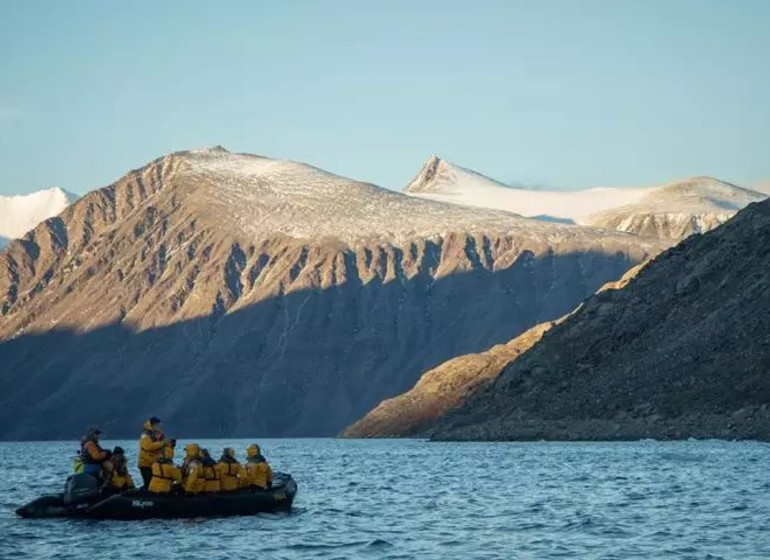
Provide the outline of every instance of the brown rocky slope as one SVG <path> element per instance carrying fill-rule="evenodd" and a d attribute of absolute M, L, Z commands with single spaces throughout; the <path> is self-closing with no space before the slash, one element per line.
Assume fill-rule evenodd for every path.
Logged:
<path fill-rule="evenodd" d="M 568 311 L 599 286 L 660 250 L 657 244 L 630 236 L 580 227 L 541 223 L 506 213 L 424 201 L 326 173 L 306 165 L 212 149 L 171 154 L 134 171 L 112 185 L 91 193 L 0 252 L 0 439 L 75 437 L 88 423 L 99 423 L 113 436 L 133 435 L 142 417 L 157 413 L 177 435 L 216 436 L 332 435 L 386 397 L 402 392 L 415 383 L 420 373 L 457 355 L 481 351 Z"/>
<path fill-rule="evenodd" d="M 454 358 L 425 373 L 413 388 L 405 393 L 383 401 L 374 409 L 348 427 L 341 433 L 342 437 L 357 438 L 408 437 L 418 435 L 438 419 L 459 406 L 471 395 L 477 392 L 497 377 L 503 368 L 538 342 L 546 330 L 552 326 L 551 322 L 538 324 L 507 343 L 498 345 L 486 351 L 476 354 L 468 354 Z"/>
<path fill-rule="evenodd" d="M 423 432 L 430 429 L 439 419 L 460 406 L 473 395 L 494 381 L 506 367 L 540 341 L 545 332 L 568 317 L 567 315 L 557 320 L 536 325 L 507 343 L 498 345 L 480 354 L 470 354 L 451 359 L 423 375 L 414 387 L 403 394 L 386 400 L 344 430 L 340 435 L 347 438 L 378 438 L 419 436 Z M 640 264 L 632 268 L 618 281 L 607 283 L 601 290 L 618 289 L 626 285 L 644 265 Z"/>
<path fill-rule="evenodd" d="M 539 343 L 504 369 L 497 379 L 422 433 L 440 439 L 501 440 L 556 439 L 571 440 L 708 437 L 770 440 L 770 287 L 767 272 L 770 262 L 770 201 L 750 205 L 725 225 L 704 235 L 694 236 L 652 260 L 625 288 L 598 293 L 567 319 L 547 332 Z"/>

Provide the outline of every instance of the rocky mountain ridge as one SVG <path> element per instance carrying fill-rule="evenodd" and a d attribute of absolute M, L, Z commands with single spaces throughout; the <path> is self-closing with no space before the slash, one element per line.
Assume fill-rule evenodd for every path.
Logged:
<path fill-rule="evenodd" d="M 506 213 L 420 200 L 294 162 L 283 162 L 215 148 L 167 155 L 88 195 L 8 246 L 0 256 L 0 438 L 57 438 L 78 433 L 84 424 L 97 422 L 116 435 L 130 435 L 143 415 L 159 414 L 181 435 L 331 435 L 386 397 L 409 388 L 421 372 L 457 355 L 480 350 L 509 339 L 537 323 L 560 316 L 600 286 L 663 248 L 659 243 L 618 233 L 531 220 Z"/>

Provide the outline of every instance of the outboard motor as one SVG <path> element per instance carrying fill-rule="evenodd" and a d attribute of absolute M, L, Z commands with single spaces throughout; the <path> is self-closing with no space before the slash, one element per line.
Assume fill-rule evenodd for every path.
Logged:
<path fill-rule="evenodd" d="M 94 476 L 87 474 L 75 474 L 70 476 L 66 479 L 63 497 L 63 501 L 65 505 L 72 505 L 88 501 L 98 496 L 98 482 Z"/>

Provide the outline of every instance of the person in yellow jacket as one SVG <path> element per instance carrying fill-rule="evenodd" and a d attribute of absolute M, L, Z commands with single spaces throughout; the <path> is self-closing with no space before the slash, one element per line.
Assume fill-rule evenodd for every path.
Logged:
<path fill-rule="evenodd" d="M 113 450 L 111 457 L 102 464 L 102 477 L 103 481 L 101 491 L 108 494 L 121 492 L 135 487 L 132 477 L 128 471 L 127 462 L 123 448 L 117 445 Z"/>
<path fill-rule="evenodd" d="M 169 494 L 182 483 L 182 471 L 173 463 L 174 453 L 174 445 L 171 443 L 163 449 L 163 455 L 154 462 L 152 466 L 152 478 L 148 487 L 149 493 L 162 494 Z"/>
<path fill-rule="evenodd" d="M 148 487 L 152 477 L 152 464 L 159 458 L 163 456 L 163 449 L 167 442 L 162 429 L 161 420 L 153 416 L 146 421 L 143 425 L 144 429 L 140 437 L 139 444 L 138 465 L 144 484 L 144 488 Z"/>
<path fill-rule="evenodd" d="M 221 491 L 232 491 L 236 490 L 244 484 L 240 481 L 245 481 L 248 476 L 245 468 L 239 462 L 235 456 L 235 449 L 228 447 L 223 450 L 222 455 L 215 468 L 219 471 Z"/>
<path fill-rule="evenodd" d="M 216 467 L 216 463 L 210 455 L 209 451 L 206 449 L 201 449 L 201 460 L 203 467 L 203 475 L 205 482 L 203 491 L 208 493 L 221 491 L 220 474 Z"/>
<path fill-rule="evenodd" d="M 272 487 L 272 470 L 270 466 L 262 455 L 260 448 L 257 444 L 251 444 L 247 449 L 247 461 L 245 466 L 247 473 L 247 481 L 246 485 L 251 488 L 262 489 L 266 489 Z"/>
<path fill-rule="evenodd" d="M 203 474 L 203 467 L 200 448 L 198 444 L 192 443 L 185 446 L 185 451 L 186 455 L 182 467 L 182 486 L 185 492 L 189 494 L 198 494 L 204 490 L 205 480 Z"/>

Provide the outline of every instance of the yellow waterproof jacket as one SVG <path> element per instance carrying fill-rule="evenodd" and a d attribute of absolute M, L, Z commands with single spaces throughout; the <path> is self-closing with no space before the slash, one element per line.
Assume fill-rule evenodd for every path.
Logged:
<path fill-rule="evenodd" d="M 108 460 L 103 463 L 103 471 L 102 476 L 108 486 L 113 489 L 120 490 L 134 488 L 134 483 L 130 473 L 126 470 L 125 459 L 119 470 L 115 467 L 112 460 Z"/>
<path fill-rule="evenodd" d="M 215 468 L 219 474 L 220 480 L 220 486 L 222 491 L 228 491 L 237 490 L 248 477 L 246 470 L 236 459 L 231 461 L 222 461 L 218 462 Z"/>
<path fill-rule="evenodd" d="M 134 488 L 133 480 L 130 474 L 126 473 L 122 475 L 116 472 L 112 474 L 111 481 L 111 485 L 112 487 L 120 490 Z"/>
<path fill-rule="evenodd" d="M 196 494 L 204 491 L 205 481 L 203 474 L 203 466 L 199 459 L 193 458 L 187 463 L 183 472 L 183 477 L 182 484 L 185 492 L 191 494 Z"/>
<path fill-rule="evenodd" d="M 221 489 L 219 473 L 216 468 L 215 464 L 208 465 L 203 463 L 202 469 L 204 482 L 203 492 L 219 492 Z"/>
<path fill-rule="evenodd" d="M 163 458 L 152 464 L 152 478 L 148 487 L 149 492 L 161 494 L 170 493 L 175 483 L 180 484 L 182 481 L 182 474 L 180 469 L 174 465 L 171 459 L 167 458 Z"/>
<path fill-rule="evenodd" d="M 140 437 L 139 443 L 138 468 L 152 467 L 153 463 L 163 455 L 162 450 L 166 444 L 163 433 L 159 430 L 154 430 L 148 419 L 143 426 L 145 430 Z"/>
<path fill-rule="evenodd" d="M 248 481 L 246 485 L 263 489 L 269 488 L 272 484 L 272 469 L 265 459 L 261 457 L 249 458 L 246 464 L 247 475 L 246 480 Z"/>

